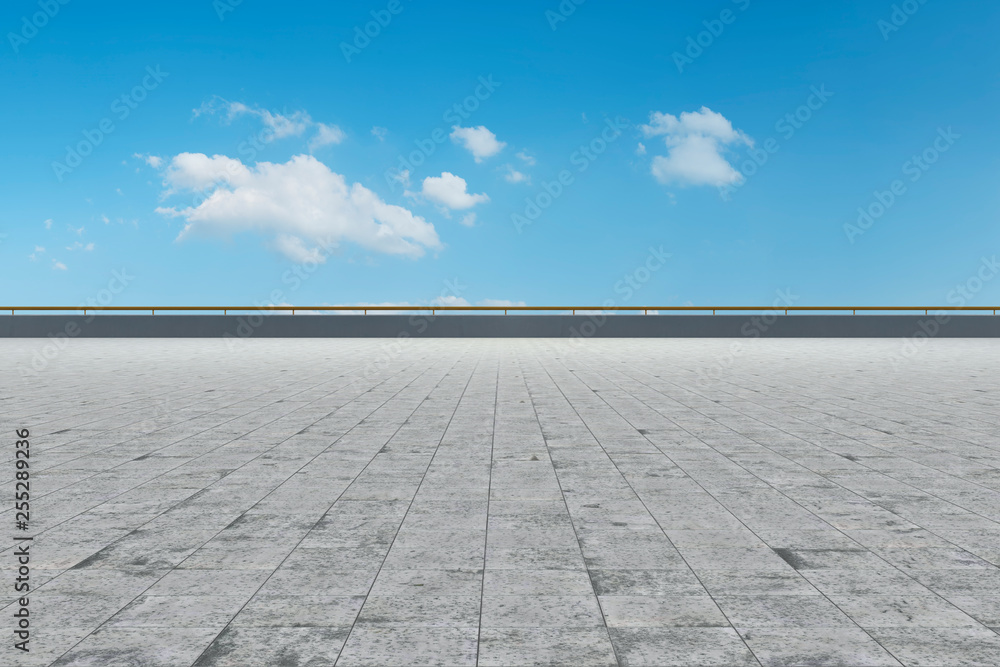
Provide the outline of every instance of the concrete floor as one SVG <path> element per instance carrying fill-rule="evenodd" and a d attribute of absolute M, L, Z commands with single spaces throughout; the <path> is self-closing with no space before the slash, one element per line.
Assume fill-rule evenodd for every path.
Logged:
<path fill-rule="evenodd" d="M 911 354 L 900 340 L 783 340 L 753 341 L 703 340 L 422 340 L 398 345 L 370 340 L 249 340 L 233 347 L 219 340 L 74 340 L 64 349 L 44 340 L 0 340 L 0 425 L 9 442 L 17 428 L 30 428 L 32 487 L 31 546 L 31 653 L 12 649 L 13 606 L 0 611 L 0 665 L 156 666 L 391 665 L 903 665 L 916 666 L 1000 665 L 1000 340 L 935 340 Z M 2 586 L 4 605 L 13 602 L 12 441 L 5 449 Z"/>

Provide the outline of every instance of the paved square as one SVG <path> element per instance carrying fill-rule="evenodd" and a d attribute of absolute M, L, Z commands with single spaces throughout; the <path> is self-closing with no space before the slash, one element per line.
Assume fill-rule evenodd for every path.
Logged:
<path fill-rule="evenodd" d="M 934 340 L 909 355 L 900 340 L 698 340 L 249 340 L 232 349 L 222 340 L 79 340 L 61 350 L 44 340 L 0 340 L 0 420 L 6 441 L 1 531 L 3 665 L 134 666 L 675 665 L 997 666 L 1000 655 L 1000 340 Z M 15 535 L 31 535 L 30 654 L 13 649 Z M 31 430 L 31 519 L 27 533 L 14 531 L 14 430 Z"/>

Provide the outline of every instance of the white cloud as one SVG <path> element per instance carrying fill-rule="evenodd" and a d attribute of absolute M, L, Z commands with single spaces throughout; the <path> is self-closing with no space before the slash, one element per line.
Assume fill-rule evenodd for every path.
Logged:
<path fill-rule="evenodd" d="M 96 245 L 92 242 L 85 244 L 80 242 L 76 242 L 70 246 L 67 246 L 66 249 L 71 251 L 80 250 L 87 252 L 94 250 L 95 246 Z"/>
<path fill-rule="evenodd" d="M 498 300 L 494 299 L 486 299 L 480 301 L 478 305 L 497 307 L 505 307 L 524 306 L 527 304 L 523 301 Z"/>
<path fill-rule="evenodd" d="M 644 155 L 647 153 L 647 149 L 645 145 L 643 143 L 639 142 L 636 149 L 636 154 L 639 155 Z"/>
<path fill-rule="evenodd" d="M 654 156 L 651 172 L 660 182 L 666 184 L 671 183 L 718 186 L 736 183 L 741 180 L 741 176 L 720 153 L 718 143 L 708 137 L 692 136 L 672 148 L 667 156 Z"/>
<path fill-rule="evenodd" d="M 666 184 L 722 186 L 739 182 L 743 177 L 728 161 L 724 154 L 726 150 L 741 144 L 753 145 L 752 140 L 745 134 L 733 128 L 732 123 L 720 114 L 703 107 L 698 111 L 681 113 L 679 117 L 654 111 L 650 117 L 650 123 L 639 127 L 647 137 L 662 136 L 668 149 L 667 156 L 654 156 L 651 170 L 656 179 Z"/>
<path fill-rule="evenodd" d="M 444 306 L 461 307 L 474 305 L 465 298 L 452 295 L 448 295 L 434 298 L 429 304 L 435 306 Z M 484 299 L 477 302 L 475 305 L 480 306 L 498 307 L 501 308 L 527 305 L 522 301 L 517 301 L 490 299 Z"/>
<path fill-rule="evenodd" d="M 405 169 L 389 174 L 390 178 L 406 187 L 410 186 L 410 171 Z"/>
<path fill-rule="evenodd" d="M 60 261 L 53 259 L 52 268 L 54 270 L 67 271 L 68 267 Z"/>
<path fill-rule="evenodd" d="M 51 229 L 53 223 L 53 219 L 47 219 L 44 221 L 44 225 L 46 229 Z"/>
<path fill-rule="evenodd" d="M 346 138 L 346 134 L 337 126 L 333 126 L 318 122 L 317 127 L 318 129 L 316 135 L 310 140 L 309 145 L 310 150 L 315 150 L 322 147 L 339 144 Z"/>
<path fill-rule="evenodd" d="M 452 295 L 448 295 L 442 296 L 436 298 L 431 301 L 431 305 L 442 306 L 467 306 L 472 305 L 464 298 Z"/>
<path fill-rule="evenodd" d="M 115 221 L 118 224 L 126 224 L 127 222 L 138 228 L 138 219 L 132 219 L 131 221 L 127 221 L 119 216 Z M 102 214 L 101 219 L 105 225 L 112 223 L 112 220 L 106 215 Z"/>
<path fill-rule="evenodd" d="M 163 159 L 159 156 L 136 153 L 132 156 L 143 161 L 147 164 L 155 169 L 159 169 L 163 163 Z"/>
<path fill-rule="evenodd" d="M 496 135 L 484 126 L 465 128 L 455 125 L 450 136 L 453 142 L 462 144 L 474 157 L 477 163 L 498 153 L 505 147 L 506 143 L 497 141 Z"/>
<path fill-rule="evenodd" d="M 384 141 L 388 133 L 388 129 L 384 127 L 374 126 L 371 130 L 371 134 L 375 137 L 380 141 Z"/>
<path fill-rule="evenodd" d="M 311 262 L 317 264 L 325 263 L 327 257 L 323 253 L 323 249 L 318 247 L 308 248 L 303 240 L 299 237 L 285 234 L 281 234 L 274 239 L 273 248 L 296 263 L 303 264 Z"/>
<path fill-rule="evenodd" d="M 240 180 L 245 181 L 252 172 L 240 160 L 220 155 L 216 155 L 210 158 L 200 153 L 181 153 L 173 158 L 168 165 L 164 174 L 165 181 L 171 188 L 170 192 L 177 190 L 197 190 L 210 187 L 217 184 Z"/>
<path fill-rule="evenodd" d="M 512 165 L 508 164 L 504 167 L 508 170 L 504 177 L 506 181 L 513 184 L 520 183 L 530 183 L 530 178 L 525 174 L 516 170 Z"/>
<path fill-rule="evenodd" d="M 534 166 L 536 163 L 536 158 L 528 154 L 526 150 L 522 150 L 515 155 L 529 166 Z"/>
<path fill-rule="evenodd" d="M 77 234 L 78 236 L 82 236 L 85 230 L 85 227 L 81 226 L 80 228 L 73 228 L 72 226 L 68 225 L 67 226 L 68 230 L 73 232 Z"/>
<path fill-rule="evenodd" d="M 460 224 L 469 227 L 474 227 L 477 220 L 477 215 L 474 213 L 468 213 L 460 220 Z"/>
<path fill-rule="evenodd" d="M 445 172 L 439 177 L 429 177 L 424 180 L 422 192 L 423 196 L 450 209 L 457 210 L 469 209 L 480 203 L 489 201 L 489 197 L 485 193 L 479 194 L 468 194 L 466 180 L 449 172 Z"/>
<path fill-rule="evenodd" d="M 250 106 L 240 102 L 231 102 L 217 96 L 194 111 L 195 117 L 205 114 L 214 114 L 221 111 L 225 113 L 227 122 L 231 122 L 237 118 L 249 115 L 257 118 L 270 132 L 273 139 L 280 139 L 292 136 L 301 136 L 312 125 L 312 120 L 306 112 L 300 110 L 287 115 L 276 113 L 254 106 Z"/>
<path fill-rule="evenodd" d="M 257 118 L 268 131 L 268 135 L 261 139 L 266 142 L 294 136 L 301 136 L 311 129 L 315 129 L 316 133 L 309 143 L 310 149 L 341 143 L 347 135 L 337 126 L 313 121 L 309 113 L 301 110 L 288 114 L 283 114 L 238 102 L 233 102 L 217 96 L 193 111 L 195 117 L 205 114 L 225 113 L 227 123 L 241 116 L 251 116 Z"/>
<path fill-rule="evenodd" d="M 27 257 L 32 261 L 37 261 L 39 255 L 44 254 L 46 251 L 44 247 L 40 246 L 35 246 L 34 252 Z"/>
<path fill-rule="evenodd" d="M 321 248 L 335 246 L 342 241 L 355 243 L 367 249 L 388 254 L 420 257 L 429 249 L 443 248 L 434 226 L 405 208 L 385 203 L 373 192 L 360 184 L 348 184 L 345 178 L 311 156 L 299 154 L 285 163 L 259 162 L 251 168 L 227 156 L 184 153 L 173 157 L 164 173 L 168 193 L 178 190 L 202 190 L 219 185 L 199 206 L 180 209 L 163 206 L 156 211 L 166 216 L 183 218 L 187 223 L 177 239 L 182 239 L 201 234 L 232 234 L 249 231 L 273 235 L 273 246 L 294 261 L 316 257 Z"/>

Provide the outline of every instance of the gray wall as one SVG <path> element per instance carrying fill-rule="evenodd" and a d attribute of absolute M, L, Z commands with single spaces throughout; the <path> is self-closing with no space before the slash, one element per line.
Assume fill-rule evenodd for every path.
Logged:
<path fill-rule="evenodd" d="M 868 337 L 1000 337 L 1000 316 L 958 315 L 947 317 L 903 315 L 790 315 L 786 316 L 742 315 L 612 315 L 440 315 L 406 315 L 98 315 L 0 315 L 0 337 L 262 337 L 551 337 L 555 338 L 576 337 Z"/>

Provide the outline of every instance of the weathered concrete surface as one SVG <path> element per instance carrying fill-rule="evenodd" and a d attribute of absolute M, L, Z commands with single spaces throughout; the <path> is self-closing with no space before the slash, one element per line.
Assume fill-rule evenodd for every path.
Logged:
<path fill-rule="evenodd" d="M 810 338 L 908 338 L 913 337 L 952 338 L 1000 338 L 1000 316 L 974 315 L 814 315 L 797 314 L 685 315 L 611 315 L 593 314 L 563 315 L 448 315 L 425 313 L 406 315 L 262 315 L 249 313 L 237 315 L 0 315 L 0 337 L 42 337 L 226 338 L 231 339 L 288 337 L 293 338 L 355 337 L 410 338 L 458 337 L 463 338 L 777 338 L 799 337 Z"/>
<path fill-rule="evenodd" d="M 31 430 L 32 548 L 32 653 L 19 656 L 10 646 L 13 607 L 4 608 L 0 665 L 270 666 L 275 665 L 1000 665 L 1000 391 L 1000 341 L 932 340 L 907 352 L 900 341 L 842 340 L 698 341 L 425 340 L 402 344 L 370 340 L 250 340 L 231 350 L 222 340 L 75 340 L 35 370 L 30 365 L 45 340 L 0 340 L 0 432 L 5 433 L 3 597 L 13 598 L 12 440 L 18 427 Z"/>

